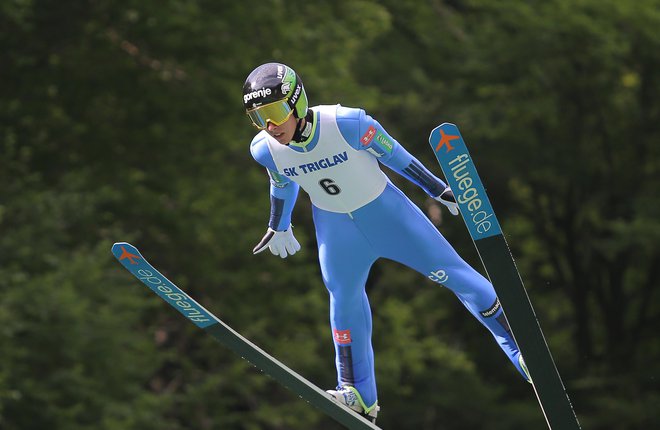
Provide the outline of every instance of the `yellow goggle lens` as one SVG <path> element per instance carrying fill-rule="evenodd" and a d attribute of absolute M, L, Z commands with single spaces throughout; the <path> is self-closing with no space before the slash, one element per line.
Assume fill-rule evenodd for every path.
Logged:
<path fill-rule="evenodd" d="M 266 129 L 268 122 L 278 126 L 281 125 L 289 119 L 293 112 L 293 111 L 285 100 L 280 100 L 249 110 L 246 112 L 255 127 L 259 129 Z"/>

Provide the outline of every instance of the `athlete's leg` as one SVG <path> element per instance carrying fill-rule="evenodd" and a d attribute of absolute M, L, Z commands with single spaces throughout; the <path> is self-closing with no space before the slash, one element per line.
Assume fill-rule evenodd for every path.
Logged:
<path fill-rule="evenodd" d="M 375 259 L 370 245 L 356 227 L 352 219 L 346 214 L 331 213 L 314 208 L 314 215 L 322 276 L 330 296 L 330 319 L 336 353 L 336 363 L 339 386 L 350 385 L 358 390 L 366 410 L 375 405 L 377 398 L 373 351 L 371 342 L 372 324 L 371 312 L 365 288 L 369 270 Z"/>
<path fill-rule="evenodd" d="M 470 313 L 489 329 L 504 352 L 525 378 L 526 376 L 518 360 L 520 354 L 498 300 L 492 284 L 463 260 L 419 208 L 415 205 L 395 187 L 389 187 L 381 197 L 367 207 L 371 211 L 380 214 L 380 224 L 375 230 L 373 225 L 359 225 L 376 248 L 383 251 L 383 256 L 407 265 L 432 280 L 445 286 L 454 292 Z"/>

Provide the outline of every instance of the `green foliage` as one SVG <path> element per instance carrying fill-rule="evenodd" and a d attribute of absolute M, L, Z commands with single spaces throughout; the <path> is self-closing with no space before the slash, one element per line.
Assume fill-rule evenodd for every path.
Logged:
<path fill-rule="evenodd" d="M 660 113 L 660 5 L 657 0 L 447 1 L 359 1 L 315 2 L 271 0 L 250 4 L 226 1 L 8 1 L 0 4 L 0 302 L 0 429 L 335 429 L 337 425 L 233 355 L 161 303 L 111 260 L 110 245 L 117 240 L 132 240 L 170 278 L 239 331 L 321 387 L 334 387 L 333 347 L 327 321 L 327 294 L 320 278 L 308 198 L 301 194 L 293 218 L 304 252 L 284 261 L 249 252 L 265 229 L 269 210 L 267 177 L 247 152 L 253 132 L 239 102 L 244 78 L 258 63 L 283 61 L 294 67 L 304 80 L 311 103 L 364 107 L 431 170 L 437 171 L 426 141 L 431 128 L 444 120 L 457 123 L 471 147 L 580 420 L 589 429 L 644 429 L 658 426 L 656 381 L 660 351 L 653 327 L 658 325 L 657 271 L 660 266 L 658 213 Z M 368 287 L 374 315 L 374 345 L 384 428 L 543 428 L 543 419 L 530 388 L 522 383 L 485 331 L 448 292 L 406 268 L 384 260 L 375 265 Z M 460 220 L 444 218 L 440 229 L 469 262 L 481 267 Z M 399 178 L 392 178 L 426 209 L 424 193 Z"/>

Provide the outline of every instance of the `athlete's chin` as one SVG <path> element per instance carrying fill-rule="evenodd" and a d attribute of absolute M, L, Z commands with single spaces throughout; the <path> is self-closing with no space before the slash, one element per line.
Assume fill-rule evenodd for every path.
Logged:
<path fill-rule="evenodd" d="M 291 141 L 291 137 L 286 135 L 286 133 L 281 133 L 283 134 L 279 134 L 271 135 L 274 139 L 278 141 L 278 143 L 286 145 L 287 144 Z"/>

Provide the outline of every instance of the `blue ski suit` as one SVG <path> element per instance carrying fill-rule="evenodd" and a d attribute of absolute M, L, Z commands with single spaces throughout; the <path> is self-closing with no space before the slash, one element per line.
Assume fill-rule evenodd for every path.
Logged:
<path fill-rule="evenodd" d="M 373 350 L 371 341 L 372 315 L 365 287 L 370 268 L 378 258 L 387 258 L 401 263 L 451 290 L 474 316 L 489 329 L 504 352 L 525 378 L 518 359 L 520 354 L 512 336 L 495 292 L 490 282 L 465 262 L 418 207 L 394 185 L 380 169 L 379 161 L 424 189 L 432 197 L 438 197 L 446 188 L 446 184 L 431 173 L 401 145 L 387 133 L 381 125 L 362 110 L 337 106 L 313 106 L 312 132 L 305 142 L 281 145 L 264 131 L 257 134 L 251 144 L 251 153 L 255 160 L 266 168 L 270 178 L 271 211 L 269 225 L 273 230 L 282 231 L 290 227 L 291 215 L 300 186 L 309 194 L 312 204 L 321 273 L 330 297 L 330 320 L 335 348 L 338 386 L 350 385 L 358 390 L 367 408 L 375 407 L 377 400 Z"/>

